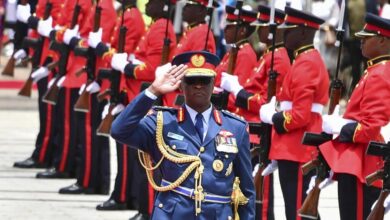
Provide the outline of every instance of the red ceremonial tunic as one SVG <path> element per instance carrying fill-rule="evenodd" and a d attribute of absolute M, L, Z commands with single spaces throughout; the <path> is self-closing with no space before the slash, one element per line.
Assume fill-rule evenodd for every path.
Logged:
<path fill-rule="evenodd" d="M 279 160 L 288 160 L 298 162 L 306 162 L 313 158 L 313 153 L 317 149 L 300 144 L 305 131 L 319 133 L 322 131 L 322 120 L 321 116 L 322 112 L 321 107 L 318 112 L 313 112 L 312 105 L 325 105 L 328 101 L 329 76 L 325 65 L 318 51 L 312 47 L 307 47 L 298 52 L 289 72 L 287 73 L 283 82 L 281 90 L 277 99 L 281 102 L 290 102 L 290 107 L 285 107 L 285 110 L 277 113 L 273 116 L 274 129 L 269 158 Z"/>
<path fill-rule="evenodd" d="M 378 141 L 383 142 L 383 138 L 380 133 L 381 127 L 385 126 L 390 120 L 390 55 L 385 60 L 379 59 L 375 59 L 365 71 L 360 81 L 356 86 L 347 105 L 343 118 L 356 121 L 356 123 L 351 123 L 344 126 L 341 131 L 339 137 L 332 141 L 326 143 L 320 146 L 321 152 L 332 170 L 336 173 L 347 173 L 355 176 L 363 183 L 365 183 L 365 177 L 374 172 L 381 166 L 381 157 L 374 156 L 365 154 L 370 141 Z M 378 181 L 373 184 L 378 187 L 381 187 L 381 182 Z"/>

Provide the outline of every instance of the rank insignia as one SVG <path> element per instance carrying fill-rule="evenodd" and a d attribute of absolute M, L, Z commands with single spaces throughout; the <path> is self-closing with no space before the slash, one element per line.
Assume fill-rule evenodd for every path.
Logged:
<path fill-rule="evenodd" d="M 224 166 L 223 162 L 221 160 L 217 159 L 218 160 L 214 160 L 212 166 L 214 170 L 214 171 L 219 172 L 221 172 L 223 170 Z"/>
<path fill-rule="evenodd" d="M 225 130 L 221 130 L 219 133 L 219 135 L 223 136 L 224 137 L 230 137 L 234 135 L 229 131 Z"/>

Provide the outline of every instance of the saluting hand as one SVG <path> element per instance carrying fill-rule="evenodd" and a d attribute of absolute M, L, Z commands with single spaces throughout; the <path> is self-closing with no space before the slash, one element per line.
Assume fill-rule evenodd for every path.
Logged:
<path fill-rule="evenodd" d="M 180 65 L 178 66 L 172 66 L 168 71 L 157 76 L 152 84 L 148 89 L 151 92 L 155 95 L 158 96 L 171 92 L 175 91 L 179 86 L 187 68 L 187 66 L 185 65 Z"/>

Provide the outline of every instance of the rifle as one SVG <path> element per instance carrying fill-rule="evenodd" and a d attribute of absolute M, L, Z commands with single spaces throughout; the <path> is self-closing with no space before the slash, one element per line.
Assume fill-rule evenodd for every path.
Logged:
<path fill-rule="evenodd" d="M 256 193 L 256 209 L 261 211 L 261 207 L 259 207 L 263 200 L 263 184 L 264 178 L 261 174 L 270 162 L 269 157 L 268 157 L 271 145 L 272 129 L 272 124 L 262 123 L 263 130 L 260 142 L 261 147 L 258 148 L 259 164 L 259 169 L 257 173 L 259 183 L 257 184 Z M 276 79 L 278 75 L 274 70 L 274 56 L 276 40 L 275 38 L 277 25 L 274 21 L 275 8 L 274 1 L 273 2 L 271 12 L 270 24 L 269 25 L 270 33 L 269 37 L 272 41 L 272 48 L 270 69 L 268 82 L 267 95 L 267 101 L 270 102 L 272 98 L 276 93 Z M 256 213 L 257 217 L 260 213 Z"/>
<path fill-rule="evenodd" d="M 383 185 L 382 190 L 376 203 L 374 207 L 371 212 L 367 218 L 367 220 L 384 220 L 384 212 L 385 210 L 383 204 L 390 191 L 390 152 L 390 142 L 386 143 L 370 142 L 366 153 L 370 155 L 380 156 L 383 157 L 384 162 L 384 166 L 380 169 L 372 174 L 368 175 L 366 178 L 366 182 L 369 187 L 374 181 L 381 179 L 383 180 Z"/>
<path fill-rule="evenodd" d="M 84 69 L 86 71 L 81 71 L 77 74 L 78 76 L 85 72 L 87 73 L 87 82 L 85 87 L 82 93 L 79 97 L 74 106 L 74 110 L 80 112 L 89 112 L 90 104 L 90 93 L 85 89 L 94 81 L 95 77 L 96 65 L 96 57 L 94 49 L 95 48 L 89 47 L 87 49 L 80 47 L 76 47 L 74 51 L 75 55 L 78 56 L 83 56 L 87 58 L 87 63 Z M 97 32 L 99 30 L 100 26 L 101 13 L 102 9 L 99 5 L 99 1 L 97 1 L 96 4 L 94 17 L 94 21 L 93 32 Z"/>
<path fill-rule="evenodd" d="M 67 45 L 63 43 L 55 42 L 57 41 L 53 40 L 50 43 L 49 48 L 53 50 L 58 51 L 60 55 L 60 58 L 58 64 L 58 73 L 56 74 L 54 82 L 50 88 L 48 88 L 48 89 L 43 97 L 42 101 L 47 103 L 49 104 L 56 105 L 58 98 L 58 94 L 60 89 L 57 85 L 57 83 L 60 79 L 61 77 L 66 75 L 68 60 L 70 51 L 70 47 Z M 77 0 L 73 14 L 71 22 L 70 27 L 72 30 L 76 25 L 78 20 L 78 16 L 80 12 L 81 8 L 82 7 L 78 4 L 78 0 Z"/>
<path fill-rule="evenodd" d="M 125 94 L 120 92 L 121 72 L 116 70 L 111 70 L 108 79 L 109 77 L 111 82 L 110 87 L 110 101 L 108 113 L 105 117 L 101 122 L 97 130 L 97 135 L 105 136 L 109 137 L 110 135 L 111 125 L 114 119 L 114 115 L 112 115 L 112 111 L 115 107 L 117 105 L 124 99 Z M 124 19 L 125 7 L 122 3 L 122 23 L 120 28 L 118 44 L 118 53 L 123 53 L 124 51 L 126 40 L 126 35 L 127 29 L 124 25 Z M 107 78 L 107 76 L 103 76 L 101 77 Z"/>
<path fill-rule="evenodd" d="M 326 177 L 327 174 L 330 169 L 319 150 L 317 150 L 318 154 L 317 158 L 308 162 L 302 166 L 302 171 L 306 174 L 312 169 L 316 169 L 317 176 L 315 181 L 315 185 L 314 187 L 307 196 L 302 206 L 298 211 L 298 215 L 301 216 L 316 219 L 318 218 L 318 204 L 320 192 L 319 185 Z M 341 81 L 338 76 L 340 69 L 341 59 L 341 55 L 343 44 L 344 31 L 342 26 L 344 17 L 344 11 L 341 15 L 339 22 L 339 25 L 337 29 L 337 41 L 336 46 L 339 46 L 338 54 L 336 70 L 335 76 L 331 84 L 330 102 L 328 112 L 329 115 L 333 114 L 334 110 L 340 99 L 343 85 Z M 320 134 L 305 132 L 302 140 L 302 144 L 317 147 L 326 142 L 332 140 L 333 135 L 328 134 L 323 132 Z M 343 0 L 341 8 L 343 12 L 345 9 L 345 0 Z"/>
<path fill-rule="evenodd" d="M 230 51 L 229 54 L 227 73 L 234 76 L 234 72 L 238 53 L 238 45 L 237 38 L 238 32 L 242 22 L 241 19 L 243 0 L 238 0 L 236 4 L 236 8 L 234 13 L 237 14 L 237 23 L 235 28 L 234 41 L 234 42 Z M 227 109 L 228 102 L 230 93 L 226 91 L 224 91 L 217 94 L 213 94 L 212 100 L 216 107 L 220 109 Z M 207 42 L 206 45 L 207 47 Z"/>
<path fill-rule="evenodd" d="M 27 34 L 27 27 L 26 30 L 24 26 L 28 26 L 19 21 L 17 21 L 15 25 L 15 37 L 13 41 L 14 41 L 14 50 L 11 56 L 8 60 L 1 74 L 5 76 L 13 77 L 14 75 L 15 64 L 16 60 L 15 61 L 14 54 L 16 53 L 17 49 L 16 45 L 21 45 L 19 44 L 23 42 L 16 42 L 23 39 Z M 28 4 L 28 0 L 21 0 L 20 3 L 22 5 L 26 5 Z"/>
<path fill-rule="evenodd" d="M 42 56 L 42 52 L 45 39 L 45 38 L 41 36 L 36 39 L 34 39 L 27 37 L 23 40 L 24 47 L 30 47 L 34 48 L 34 53 L 32 59 L 32 70 L 28 78 L 19 92 L 18 95 L 27 97 L 31 97 L 31 93 L 33 80 L 31 76 L 34 71 L 39 68 L 39 65 L 41 61 Z M 45 20 L 49 18 L 52 9 L 52 5 L 53 4 L 48 1 L 47 0 L 45 7 L 44 15 L 43 16 L 43 20 Z"/>
<path fill-rule="evenodd" d="M 170 50 L 170 46 L 171 40 L 170 40 L 168 35 L 169 35 L 168 27 L 169 27 L 170 18 L 171 0 L 167 0 L 165 1 L 164 10 L 166 14 L 166 18 L 167 20 L 165 30 L 165 35 L 163 47 L 162 51 L 161 64 L 162 65 L 166 64 L 168 62 L 169 58 Z"/>

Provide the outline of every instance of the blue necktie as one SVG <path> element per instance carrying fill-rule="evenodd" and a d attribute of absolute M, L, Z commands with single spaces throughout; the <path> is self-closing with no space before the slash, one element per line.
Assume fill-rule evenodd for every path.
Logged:
<path fill-rule="evenodd" d="M 199 136 L 201 141 L 203 141 L 203 135 L 204 131 L 203 124 L 203 115 L 200 113 L 199 112 L 196 116 L 195 125 L 196 130 Z"/>

